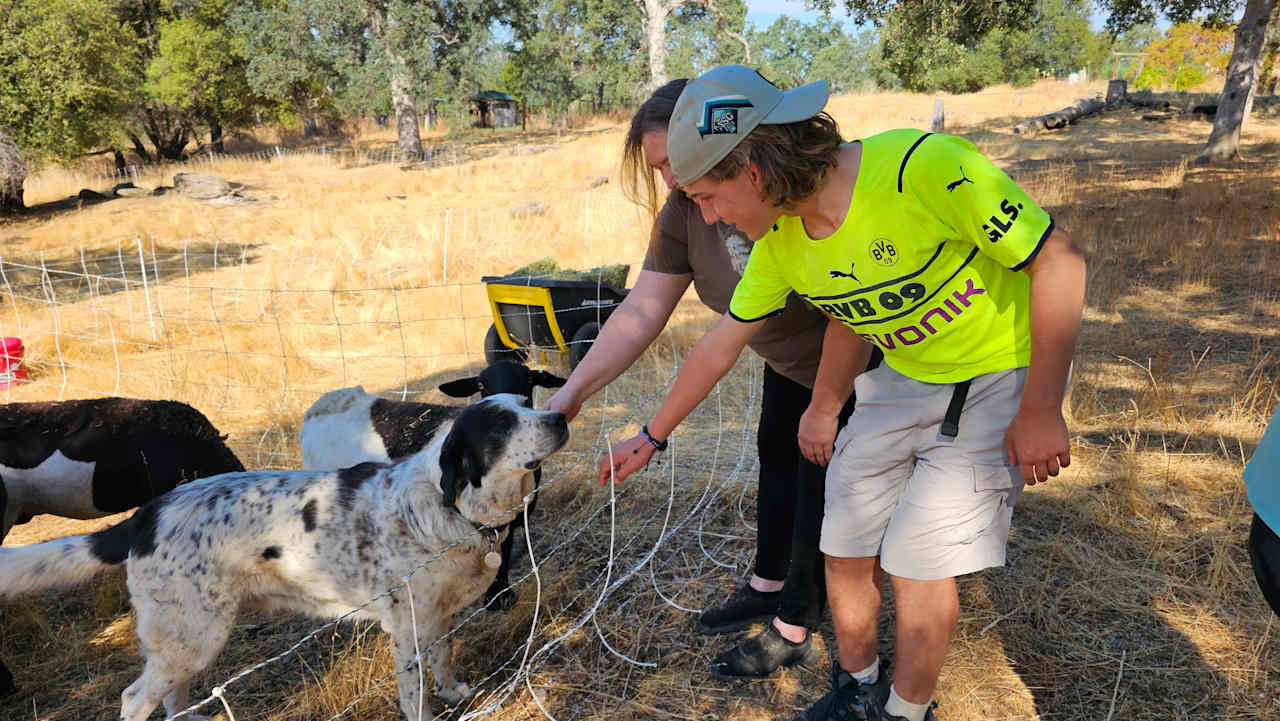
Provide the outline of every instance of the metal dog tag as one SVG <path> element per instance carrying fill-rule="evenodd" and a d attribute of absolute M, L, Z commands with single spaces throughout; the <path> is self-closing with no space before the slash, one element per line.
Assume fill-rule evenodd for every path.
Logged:
<path fill-rule="evenodd" d="M 484 561 L 485 564 L 488 568 L 495 569 L 499 568 L 501 564 L 501 557 L 496 551 L 490 551 L 485 554 Z"/>

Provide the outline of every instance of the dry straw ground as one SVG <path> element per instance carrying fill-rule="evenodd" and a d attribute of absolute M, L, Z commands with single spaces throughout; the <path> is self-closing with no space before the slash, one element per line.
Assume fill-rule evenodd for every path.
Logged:
<path fill-rule="evenodd" d="M 1046 205 L 1091 258 L 1088 303 L 1068 404 L 1074 463 L 1060 479 L 1027 491 L 1015 518 L 1009 566 L 961 580 L 962 617 L 937 696 L 946 721 L 1280 718 L 1280 640 L 1255 588 L 1243 544 L 1251 515 L 1239 474 L 1278 398 L 1280 316 L 1280 122 L 1260 120 L 1246 133 L 1243 163 L 1220 169 L 1188 166 L 1209 131 L 1204 122 L 1148 123 L 1124 109 L 1030 140 L 1010 134 L 1014 120 L 1060 108 L 1082 93 L 1078 86 L 1049 83 L 946 98 L 950 130 L 970 137 Z M 301 411 L 323 390 L 359 382 L 371 390 L 432 400 L 436 382 L 478 368 L 480 340 L 490 320 L 478 276 L 501 273 L 548 253 L 571 268 L 641 260 L 648 221 L 617 192 L 621 125 L 604 122 L 568 133 L 501 134 L 447 155 L 453 163 L 423 172 L 384 163 L 355 168 L 333 153 L 196 164 L 244 185 L 257 202 L 217 207 L 169 195 L 47 211 L 0 227 L 4 269 L 0 330 L 25 339 L 36 382 L 9 393 L 10 401 L 117 394 L 184 399 L 207 413 L 251 467 L 296 465 L 294 433 Z M 761 362 L 748 356 L 677 435 L 674 454 L 611 494 L 590 482 L 592 457 L 607 434 L 621 438 L 652 413 L 676 364 L 712 319 L 691 294 L 659 344 L 576 420 L 572 445 L 551 463 L 531 542 L 541 573 L 520 583 L 518 604 L 510 613 L 480 612 L 458 632 L 455 657 L 463 673 L 504 699 L 492 719 L 785 719 L 824 690 L 826 668 L 789 670 L 770 680 L 727 685 L 710 679 L 705 664 L 728 640 L 693 635 L 694 612 L 718 600 L 748 571 L 753 543 L 753 430 Z M 0 605 L 0 650 L 24 691 L 0 704 L 0 718 L 63 721 L 115 718 L 119 695 L 140 667 L 119 573 L 78 590 Z M 385 638 L 368 624 L 344 624 L 226 688 L 236 719 L 328 719 L 365 694 L 345 718 L 399 719 Z M 217 665 L 196 682 L 199 695 L 260 659 L 280 654 L 317 625 L 310 620 L 246 615 Z M 933 98 L 911 94 L 836 97 L 831 109 L 849 136 L 928 123 Z M 28 200 L 35 205 L 109 182 L 51 169 L 28 181 Z M 99 525 L 42 518 L 14 530 L 6 544 L 27 543 Z M 544 214 L 512 219 L 507 210 L 531 199 L 545 203 Z M 174 168 L 142 173 L 140 185 L 167 184 Z M 587 192 L 588 178 L 603 175 L 613 182 Z M 820 631 L 824 650 L 834 647 L 829 626 Z M 529 683 L 508 684 L 523 664 Z M 537 611 L 532 652 L 523 653 Z"/>

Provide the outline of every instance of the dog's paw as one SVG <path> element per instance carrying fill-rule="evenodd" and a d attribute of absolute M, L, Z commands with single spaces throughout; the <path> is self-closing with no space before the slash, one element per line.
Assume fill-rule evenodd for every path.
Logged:
<path fill-rule="evenodd" d="M 463 701 L 471 695 L 471 689 L 469 685 L 460 681 L 455 681 L 453 684 L 445 686 L 436 685 L 435 689 L 436 695 L 450 705 L 455 705 Z"/>

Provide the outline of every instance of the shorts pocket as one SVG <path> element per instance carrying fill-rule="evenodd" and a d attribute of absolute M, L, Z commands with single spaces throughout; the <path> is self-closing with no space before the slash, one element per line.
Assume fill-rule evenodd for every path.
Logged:
<path fill-rule="evenodd" d="M 1003 465 L 974 465 L 973 470 L 975 492 L 1000 491 L 1007 491 L 1022 483 L 1019 471 L 1016 467 Z"/>

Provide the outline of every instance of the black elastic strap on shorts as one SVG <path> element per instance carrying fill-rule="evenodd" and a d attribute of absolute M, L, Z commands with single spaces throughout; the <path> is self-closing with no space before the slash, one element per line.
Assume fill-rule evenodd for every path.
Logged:
<path fill-rule="evenodd" d="M 941 425 L 941 435 L 955 439 L 958 434 L 960 416 L 968 394 L 971 380 L 966 380 L 955 384 L 951 400 Z"/>

